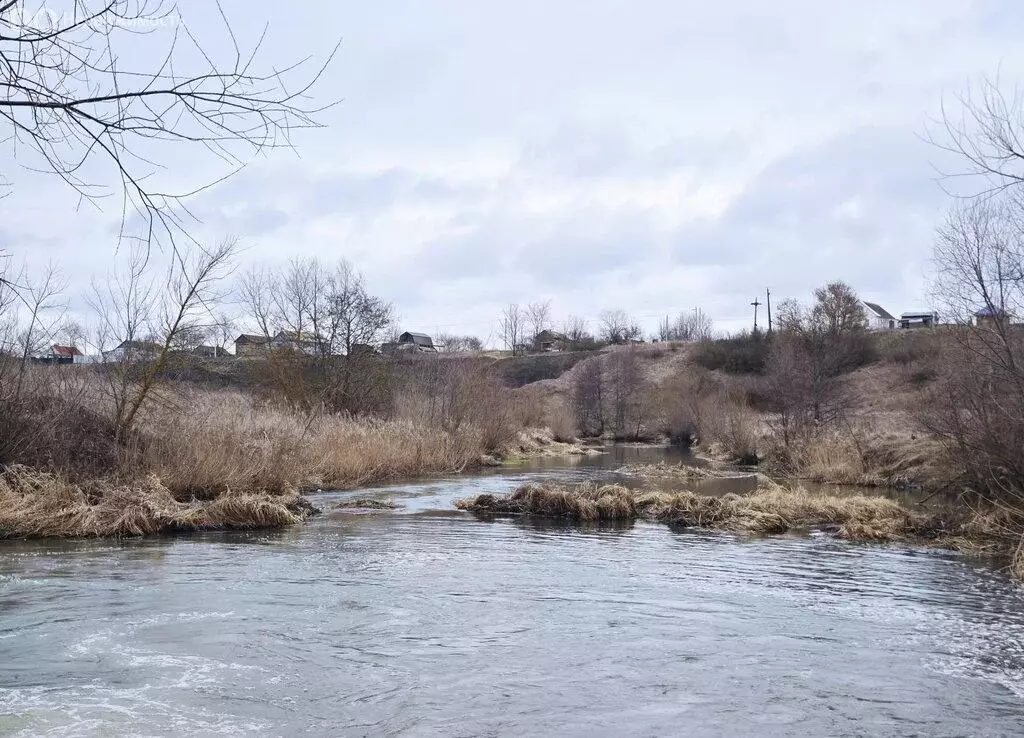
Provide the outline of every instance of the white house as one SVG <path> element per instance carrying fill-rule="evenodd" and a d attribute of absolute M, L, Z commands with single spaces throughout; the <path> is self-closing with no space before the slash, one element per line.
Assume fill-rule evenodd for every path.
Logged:
<path fill-rule="evenodd" d="M 894 330 L 899 327 L 899 321 L 882 307 L 876 303 L 865 301 L 861 301 L 867 317 L 869 330 L 876 331 L 883 331 Z"/>

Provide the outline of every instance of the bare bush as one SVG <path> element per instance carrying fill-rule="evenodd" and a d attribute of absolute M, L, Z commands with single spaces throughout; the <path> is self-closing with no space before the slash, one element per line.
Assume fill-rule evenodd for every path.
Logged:
<path fill-rule="evenodd" d="M 663 341 L 682 341 L 686 342 L 705 341 L 714 338 L 714 327 L 712 319 L 698 307 L 691 312 L 680 313 L 674 320 L 666 317 L 659 327 L 658 338 Z"/>

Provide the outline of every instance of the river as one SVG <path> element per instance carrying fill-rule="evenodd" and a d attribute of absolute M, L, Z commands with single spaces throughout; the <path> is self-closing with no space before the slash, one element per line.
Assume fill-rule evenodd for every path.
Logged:
<path fill-rule="evenodd" d="M 483 491 L 506 492 L 525 479 L 614 477 L 611 467 L 665 452 L 619 448 L 614 456 L 537 462 L 512 469 L 317 497 L 326 514 L 300 527 L 275 533 L 227 533 L 120 541 L 0 542 L 0 736 L 349 736 L 372 735 L 449 736 L 809 736 L 998 736 L 1024 734 L 1024 594 L 991 566 L 945 552 L 850 544 L 821 536 L 760 539 L 721 534 L 681 533 L 653 524 L 585 528 L 526 520 L 481 521 L 450 509 L 454 499 Z M 405 506 L 393 513 L 332 510 L 345 499 L 369 494 L 390 497 Z"/>

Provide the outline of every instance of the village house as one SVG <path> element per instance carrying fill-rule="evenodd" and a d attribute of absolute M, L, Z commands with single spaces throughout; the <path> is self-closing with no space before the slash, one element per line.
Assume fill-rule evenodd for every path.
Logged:
<path fill-rule="evenodd" d="M 203 345 L 199 345 L 192 349 L 192 354 L 205 358 L 215 358 L 229 356 L 228 352 L 223 348 L 219 346 Z"/>
<path fill-rule="evenodd" d="M 866 301 L 862 301 L 868 321 L 868 328 L 872 331 L 882 331 L 893 330 L 898 327 L 897 320 L 893 315 L 876 303 Z"/>
<path fill-rule="evenodd" d="M 318 353 L 324 341 L 311 333 L 294 331 L 280 331 L 270 340 L 270 348 L 278 350 L 288 350 L 312 355 Z"/>
<path fill-rule="evenodd" d="M 153 360 L 161 353 L 162 346 L 156 342 L 143 340 L 126 340 L 114 348 L 103 353 L 103 361 L 108 362 L 141 361 Z"/>
<path fill-rule="evenodd" d="M 428 335 L 422 333 L 408 332 L 403 332 L 398 338 L 398 343 L 393 347 L 397 350 L 402 351 L 433 352 L 436 353 L 437 349 L 434 345 L 432 338 Z"/>
<path fill-rule="evenodd" d="M 938 323 L 938 314 L 934 312 L 903 312 L 900 318 L 900 329 L 911 329 L 932 327 Z"/>
<path fill-rule="evenodd" d="M 993 329 L 998 328 L 1001 324 L 1009 322 L 1010 316 L 1008 313 L 997 308 L 986 307 L 974 312 L 975 326 Z"/>
<path fill-rule="evenodd" d="M 235 356 L 250 356 L 263 354 L 267 351 L 270 345 L 270 340 L 266 336 L 255 334 L 241 334 L 235 340 Z"/>
<path fill-rule="evenodd" d="M 565 350 L 567 340 L 565 336 L 549 329 L 544 329 L 535 336 L 533 343 L 533 350 L 543 352 L 561 351 Z"/>
<path fill-rule="evenodd" d="M 75 364 L 86 363 L 86 358 L 78 348 L 74 346 L 70 346 L 52 345 L 50 353 L 51 363 L 62 364 Z"/>

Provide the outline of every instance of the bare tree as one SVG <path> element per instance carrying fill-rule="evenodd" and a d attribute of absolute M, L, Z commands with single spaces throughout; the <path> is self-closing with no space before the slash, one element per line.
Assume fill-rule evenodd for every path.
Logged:
<path fill-rule="evenodd" d="M 552 328 L 551 309 L 551 300 L 545 300 L 527 305 L 524 311 L 525 321 L 525 327 L 528 333 L 525 337 L 528 341 L 533 342 L 537 335 L 544 331 Z"/>
<path fill-rule="evenodd" d="M 684 341 L 689 342 L 710 340 L 714 335 L 713 320 L 699 308 L 695 308 L 692 312 L 681 312 L 673 321 L 667 317 L 659 326 L 658 336 L 660 340 L 669 341 Z"/>
<path fill-rule="evenodd" d="M 815 290 L 815 303 L 810 317 L 823 330 L 834 335 L 861 332 L 867 329 L 867 317 L 859 298 L 854 289 L 842 281 L 835 281 Z"/>
<path fill-rule="evenodd" d="M 499 323 L 499 333 L 504 346 L 515 355 L 520 352 L 524 341 L 525 320 L 523 312 L 518 304 L 511 303 L 502 310 Z"/>
<path fill-rule="evenodd" d="M 561 331 L 568 341 L 574 344 L 582 342 L 591 337 L 587 330 L 587 321 L 579 316 L 570 316 L 565 319 L 562 325 Z"/>
<path fill-rule="evenodd" d="M 600 338 L 608 343 L 617 344 L 624 344 L 640 340 L 643 335 L 643 329 L 622 309 L 604 310 L 599 317 L 601 324 Z"/>
<path fill-rule="evenodd" d="M 930 142 L 941 150 L 953 154 L 960 164 L 960 168 L 941 172 L 947 180 L 954 179 L 980 180 L 982 184 L 974 187 L 970 195 L 989 197 L 1024 183 L 1024 99 L 1016 88 L 1010 96 L 1001 89 L 998 80 L 984 78 L 957 97 L 957 104 L 952 111 L 944 103 L 937 131 L 930 132 L 928 137 Z"/>
<path fill-rule="evenodd" d="M 577 429 L 583 436 L 602 436 L 605 429 L 605 421 L 604 374 L 601 357 L 596 355 L 580 364 L 575 373 L 572 401 Z"/>
<path fill-rule="evenodd" d="M 483 346 L 483 342 L 477 337 L 469 335 L 458 335 L 441 333 L 435 336 L 435 344 L 440 351 L 447 353 L 463 353 L 482 350 Z"/>
<path fill-rule="evenodd" d="M 228 348 L 237 337 L 239 332 L 237 322 L 234 318 L 223 312 L 217 312 L 213 317 L 211 328 L 209 332 L 210 337 L 215 341 L 218 351 L 224 353 L 228 353 Z"/>
<path fill-rule="evenodd" d="M 649 395 L 635 347 L 630 347 L 612 352 L 607 359 L 605 386 L 610 415 L 612 430 L 617 438 L 639 440 L 647 407 L 645 400 Z"/>
<path fill-rule="evenodd" d="M 71 319 L 66 319 L 59 327 L 56 332 L 55 336 L 64 345 L 77 348 L 81 350 L 85 348 L 88 340 L 88 334 L 86 330 L 78 321 Z"/>
<path fill-rule="evenodd" d="M 786 300 L 779 304 L 776 314 L 777 331 L 770 348 L 766 385 L 776 409 L 775 423 L 787 448 L 796 433 L 840 421 L 844 416 L 849 401 L 841 375 L 861 362 L 865 354 L 863 313 L 855 294 L 844 285 L 834 283 L 815 292 L 817 300 L 813 308 L 806 309 L 794 300 Z"/>
<path fill-rule="evenodd" d="M 924 426 L 945 444 L 950 459 L 963 469 L 974 490 L 1000 502 L 1013 502 L 1015 509 L 1024 504 L 1024 351 L 1024 338 L 1012 320 L 1024 307 L 1024 235 L 1017 203 L 1005 193 L 955 205 L 939 230 L 934 252 L 936 273 L 934 292 L 948 315 L 960 325 L 949 332 L 944 352 L 945 377 L 933 393 L 932 402 L 923 405 L 920 414 Z M 971 320 L 976 310 L 985 317 L 981 320 Z"/>
<path fill-rule="evenodd" d="M 277 276 L 261 265 L 255 265 L 242 274 L 236 289 L 236 296 L 246 314 L 247 319 L 251 320 L 264 337 L 269 340 L 275 333 L 274 324 L 275 296 L 277 292 Z"/>
<path fill-rule="evenodd" d="M 182 199 L 196 191 L 170 192 L 162 190 L 152 176 L 175 156 L 177 147 L 203 147 L 226 163 L 228 173 L 237 170 L 245 157 L 290 144 L 289 133 L 297 128 L 317 126 L 317 108 L 308 105 L 308 94 L 325 67 L 308 68 L 308 59 L 292 64 L 259 64 L 263 38 L 244 50 L 219 5 L 215 7 L 224 21 L 223 38 L 214 48 L 204 48 L 178 17 L 176 6 L 157 0 L 71 0 L 60 9 L 30 6 L 26 0 L 0 0 L 0 54 L 4 80 L 0 90 L 0 116 L 9 126 L 4 140 L 10 143 L 12 156 L 24 169 L 51 172 L 76 191 L 81 198 L 96 203 L 113 193 L 119 194 L 123 239 L 132 217 L 142 222 L 140 238 L 148 249 L 155 242 L 177 246 L 178 237 L 186 233 Z M 134 66 L 125 60 L 140 59 L 137 35 L 150 33 L 145 46 L 154 63 Z M 171 28 L 161 48 L 155 32 Z M 228 63 L 215 62 L 228 50 Z"/>
<path fill-rule="evenodd" d="M 332 275 L 326 280 L 326 305 L 324 322 L 316 321 L 312 327 L 329 351 L 351 356 L 356 345 L 376 345 L 380 343 L 388 330 L 394 324 L 394 309 L 392 304 L 371 294 L 367 290 L 364 277 L 347 260 L 342 260 Z"/>
<path fill-rule="evenodd" d="M 276 328 L 275 333 L 281 329 L 294 334 L 296 342 L 312 331 L 315 320 L 314 314 L 325 309 L 323 302 L 326 296 L 323 283 L 321 268 L 318 262 L 313 258 L 291 259 L 285 271 L 273 282 L 275 289 L 271 294 L 272 320 Z"/>
<path fill-rule="evenodd" d="M 119 344 L 123 349 L 114 360 L 103 364 L 113 411 L 113 421 L 119 438 L 124 439 L 132 429 L 135 421 L 165 373 L 170 353 L 183 334 L 205 324 L 211 309 L 224 297 L 219 285 L 229 276 L 236 250 L 236 241 L 228 240 L 208 249 L 196 247 L 180 251 L 173 261 L 166 287 L 158 292 L 148 273 L 145 249 L 141 247 L 131 251 L 126 270 L 103 285 L 95 285 L 91 302 L 99 317 L 104 342 L 116 341 L 118 336 L 126 336 Z M 155 336 L 158 340 L 145 340 L 146 335 Z"/>

